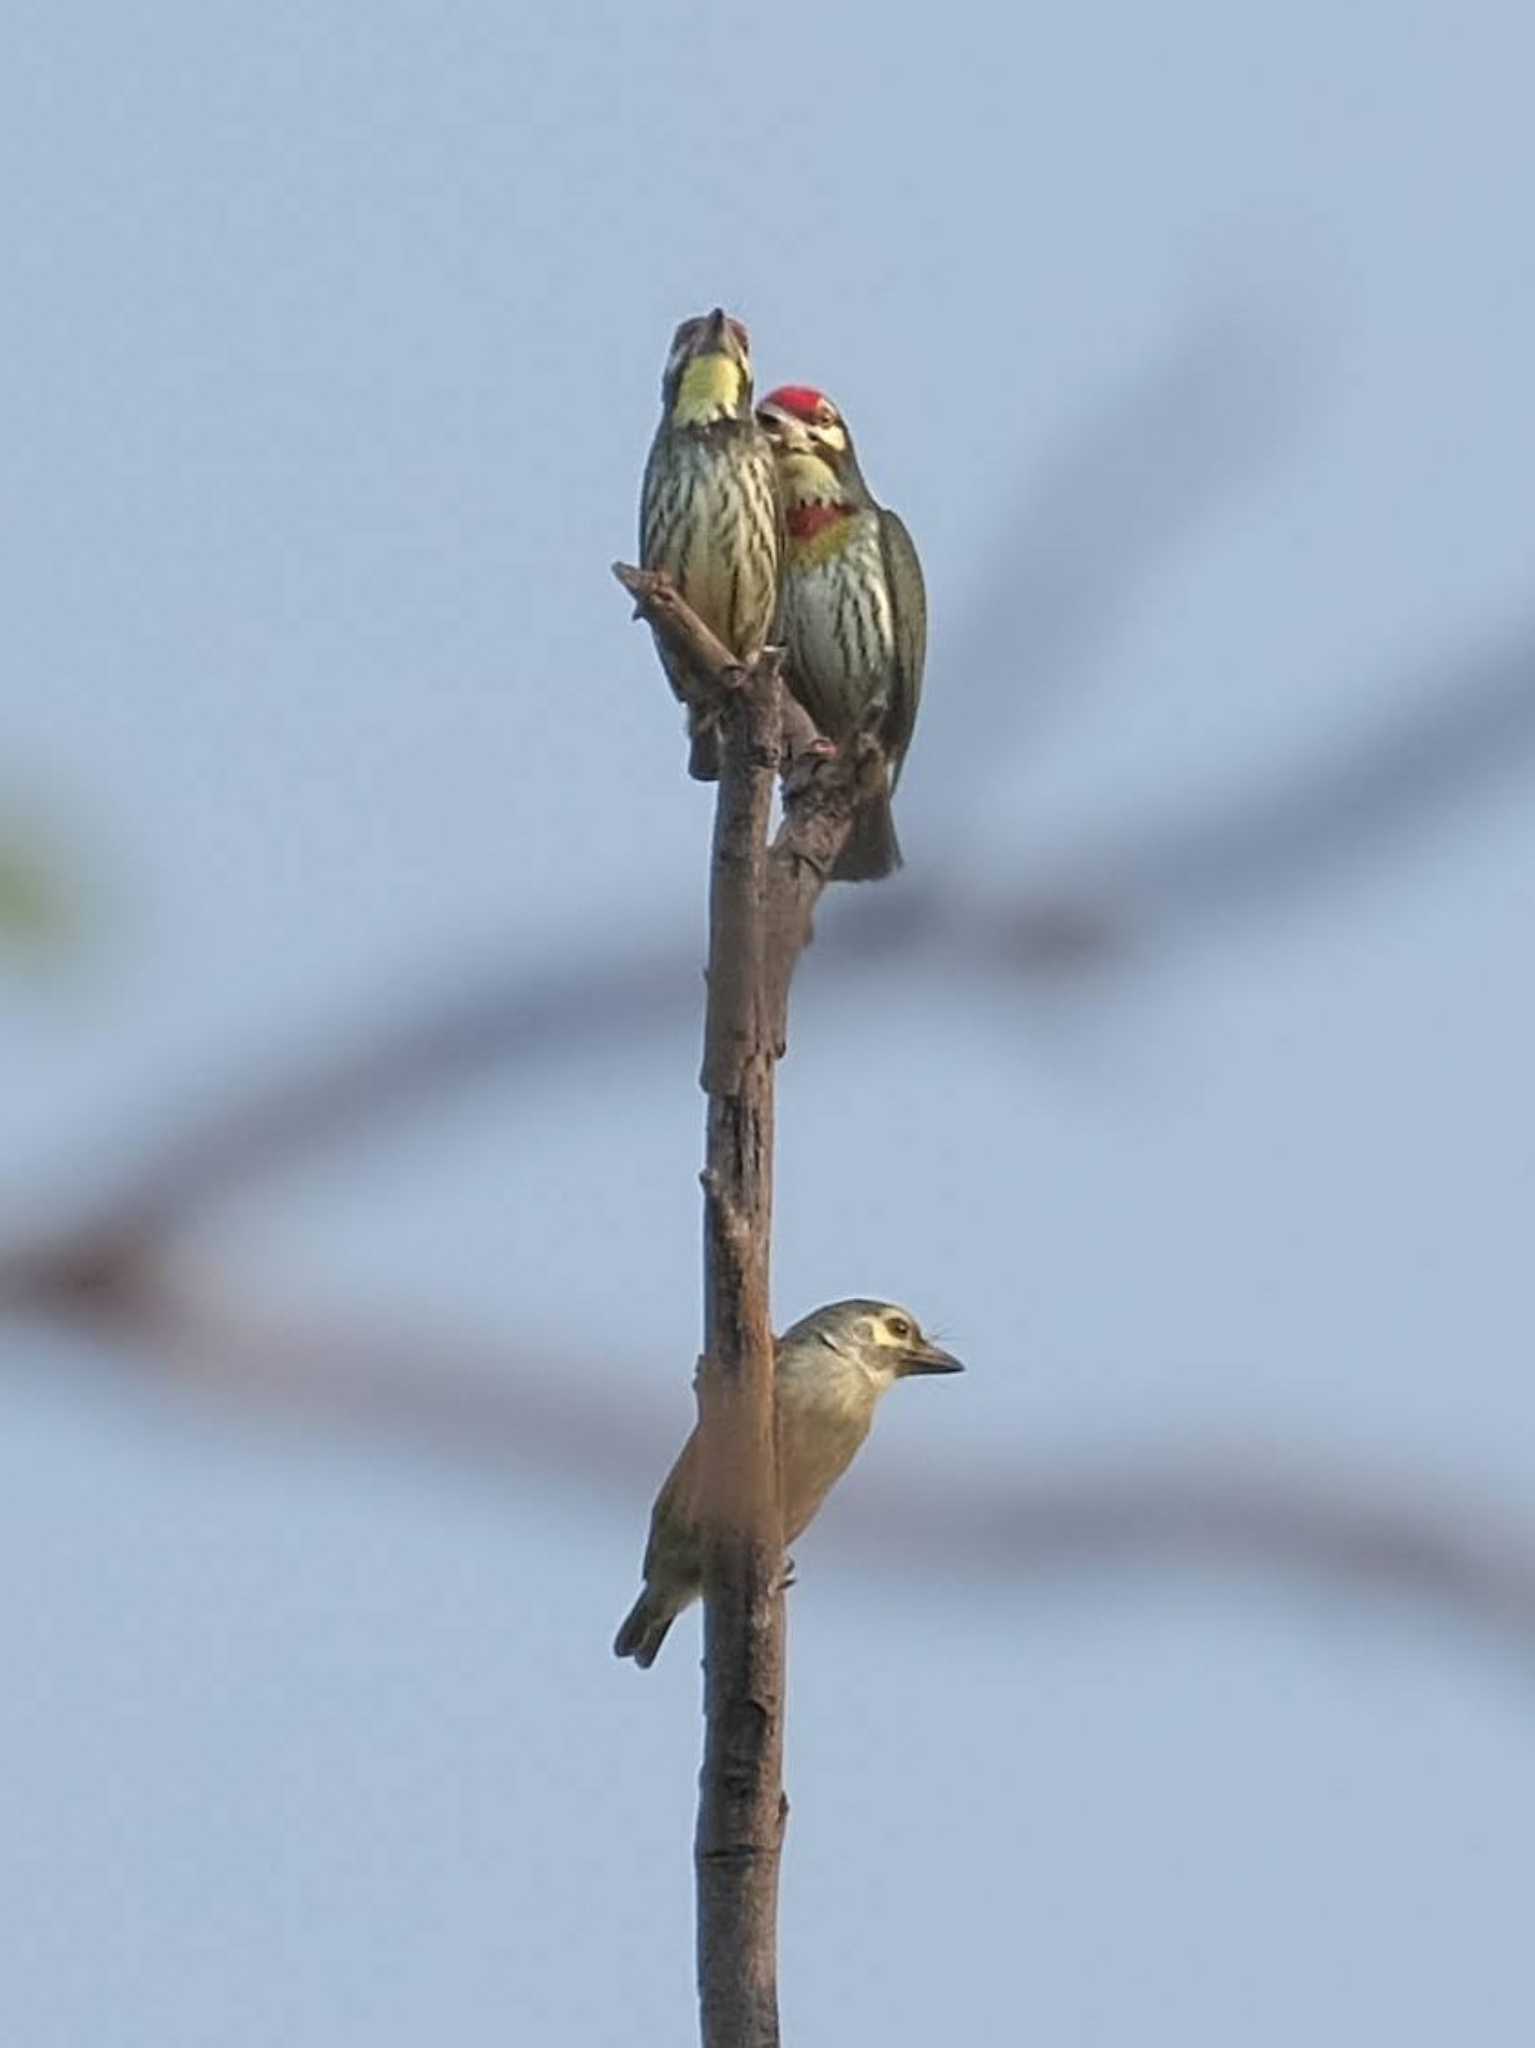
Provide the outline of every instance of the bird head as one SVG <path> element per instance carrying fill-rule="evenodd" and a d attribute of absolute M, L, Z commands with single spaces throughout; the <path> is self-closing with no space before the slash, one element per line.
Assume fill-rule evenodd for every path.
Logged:
<path fill-rule="evenodd" d="M 845 420 L 830 399 L 812 387 L 782 386 L 770 393 L 757 408 L 757 423 L 773 446 L 788 503 L 852 501 L 860 504 L 867 496 Z"/>
<path fill-rule="evenodd" d="M 749 334 L 742 324 L 717 307 L 711 313 L 684 321 L 676 330 L 663 374 L 662 401 L 664 415 L 674 426 L 700 427 L 727 420 L 748 421 L 752 410 L 752 371 Z"/>
<path fill-rule="evenodd" d="M 783 1338 L 784 1345 L 819 1341 L 844 1361 L 857 1367 L 879 1393 L 899 1378 L 916 1375 L 957 1373 L 965 1369 L 956 1357 L 927 1339 L 912 1312 L 895 1304 L 856 1297 L 819 1308 L 796 1324 Z"/>
<path fill-rule="evenodd" d="M 769 393 L 756 410 L 759 426 L 782 452 L 814 454 L 834 469 L 851 447 L 849 432 L 839 410 L 824 394 L 810 387 L 782 386 Z"/>

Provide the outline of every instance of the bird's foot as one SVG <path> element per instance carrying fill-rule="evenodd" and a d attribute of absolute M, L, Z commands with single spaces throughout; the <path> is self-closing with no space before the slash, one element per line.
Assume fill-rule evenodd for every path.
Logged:
<path fill-rule="evenodd" d="M 783 771 L 783 793 L 786 800 L 791 800 L 803 793 L 823 764 L 838 757 L 839 749 L 835 742 L 817 734 L 798 748 L 787 762 Z"/>

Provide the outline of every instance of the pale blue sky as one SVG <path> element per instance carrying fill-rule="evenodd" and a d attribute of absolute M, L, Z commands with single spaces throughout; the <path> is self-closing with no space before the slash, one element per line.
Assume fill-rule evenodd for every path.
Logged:
<path fill-rule="evenodd" d="M 676 319 L 721 301 L 751 323 L 763 382 L 816 381 L 844 406 L 872 481 L 918 536 L 933 602 L 929 695 L 898 808 L 913 890 L 941 872 L 976 913 L 1142 828 L 1260 799 L 1289 766 L 1409 702 L 1528 619 L 1535 342 L 1529 13 L 1516 6 L 986 8 L 526 9 L 473 3 L 34 5 L 14 9 L 0 81 L 0 190 L 7 251 L 0 571 L 8 644 L 0 816 L 33 815 L 73 853 L 99 914 L 88 949 L 49 976 L 0 979 L 0 1220 L 10 1232 L 69 1205 L 251 1066 L 393 1011 L 491 960 L 548 968 L 698 929 L 709 797 L 683 779 L 678 712 L 606 572 L 628 550 L 664 348 Z M 798 2047 L 970 2035 L 1073 2045 L 1526 2039 L 1528 1850 L 1535 1800 L 1528 1675 L 1414 1612 L 1238 1573 L 899 1583 L 853 1561 L 912 1480 L 959 1493 L 1086 1455 L 1215 1449 L 1381 1472 L 1519 1512 L 1530 1497 L 1531 804 L 1518 774 L 1294 901 L 1213 913 L 1068 989 L 952 976 L 930 958 L 837 974 L 838 905 L 805 967 L 782 1090 L 779 1320 L 853 1291 L 907 1298 L 972 1365 L 965 1380 L 899 1389 L 864 1462 L 798 1556 L 785 1917 L 785 2036 Z M 0 1487 L 10 1578 L 0 2038 L 36 2048 L 324 2048 L 686 2040 L 692 2027 L 690 1834 L 700 1723 L 692 1621 L 646 1679 L 609 1657 L 697 1345 L 696 1034 L 691 1028 L 466 1090 L 214 1211 L 177 1248 L 186 1284 L 301 1316 L 326 1310 L 553 1353 L 650 1416 L 622 1487 L 552 1468 L 507 1485 L 94 1377 L 85 1347 L 9 1323 Z"/>

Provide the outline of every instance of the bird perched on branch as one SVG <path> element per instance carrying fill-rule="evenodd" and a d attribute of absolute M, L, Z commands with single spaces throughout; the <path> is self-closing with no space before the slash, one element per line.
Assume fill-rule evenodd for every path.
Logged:
<path fill-rule="evenodd" d="M 900 517 L 877 504 L 864 481 L 847 426 L 833 402 L 810 387 L 786 386 L 773 391 L 758 408 L 757 419 L 775 450 L 787 530 L 778 633 L 788 647 L 790 687 L 824 734 L 836 743 L 866 731 L 880 743 L 885 763 L 881 784 L 859 807 L 832 878 L 855 880 L 882 878 L 902 865 L 889 802 L 912 736 L 922 684 L 927 626 L 924 580 L 915 547 Z"/>
<path fill-rule="evenodd" d="M 802 1534 L 866 1438 L 878 1400 L 899 1377 L 963 1371 L 960 1361 L 928 1340 L 910 1311 L 887 1303 L 857 1298 L 822 1306 L 799 1321 L 778 1340 L 774 1351 L 778 1479 L 785 1543 Z M 699 1433 L 695 1427 L 665 1482 L 654 1507 L 643 1568 L 644 1588 L 614 1640 L 614 1653 L 649 1668 L 673 1621 L 703 1591 L 704 1535 L 700 1520 L 703 1483 Z"/>
<path fill-rule="evenodd" d="M 782 512 L 772 448 L 753 417 L 750 345 L 746 328 L 717 308 L 708 315 L 682 322 L 674 337 L 662 380 L 662 414 L 645 469 L 640 514 L 640 553 L 644 568 L 668 572 L 688 605 L 744 663 L 754 658 L 768 637 L 777 603 L 782 547 Z M 718 776 L 718 733 L 690 708 L 690 774 L 702 781 Z M 677 658 L 657 639 L 658 653 L 677 696 L 687 702 L 687 678 L 678 672 Z"/>

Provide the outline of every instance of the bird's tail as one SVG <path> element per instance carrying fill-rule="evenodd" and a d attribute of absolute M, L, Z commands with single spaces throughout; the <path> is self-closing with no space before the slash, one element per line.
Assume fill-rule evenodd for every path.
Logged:
<path fill-rule="evenodd" d="M 868 798 L 857 810 L 850 833 L 832 871 L 832 879 L 858 881 L 884 878 L 901 867 L 902 857 L 894 826 L 891 804 L 888 792 Z"/>
<path fill-rule="evenodd" d="M 615 1656 L 632 1657 L 640 1668 L 648 1669 L 655 1659 L 676 1616 L 676 1609 L 662 1606 L 648 1586 L 642 1593 L 620 1627 L 613 1645 Z"/>
<path fill-rule="evenodd" d="M 657 650 L 675 695 L 687 708 L 687 727 L 690 745 L 688 772 L 694 780 L 717 781 L 719 774 L 719 738 L 716 718 L 688 703 L 691 681 L 679 659 L 668 651 L 657 634 L 656 639 Z"/>

